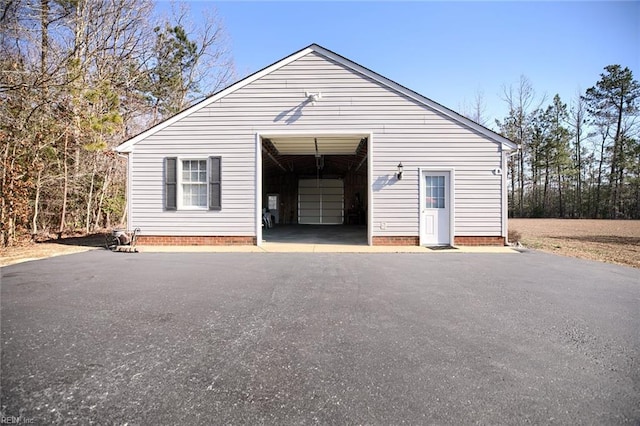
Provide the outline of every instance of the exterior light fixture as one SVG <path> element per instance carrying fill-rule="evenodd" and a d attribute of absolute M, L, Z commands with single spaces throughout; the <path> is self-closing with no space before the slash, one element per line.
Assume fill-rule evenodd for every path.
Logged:
<path fill-rule="evenodd" d="M 309 92 L 308 91 L 304 93 L 310 103 L 313 105 L 315 105 L 317 101 L 319 101 L 322 97 L 322 93 L 320 92 L 315 93 Z"/>
<path fill-rule="evenodd" d="M 398 173 L 397 171 L 396 178 L 399 180 L 403 179 L 402 178 L 403 170 L 403 166 L 401 162 L 400 162 L 397 167 Z"/>

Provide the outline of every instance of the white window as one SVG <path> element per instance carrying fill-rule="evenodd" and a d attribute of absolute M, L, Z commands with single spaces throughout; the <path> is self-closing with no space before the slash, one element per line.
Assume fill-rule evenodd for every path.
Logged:
<path fill-rule="evenodd" d="M 207 173 L 207 160 L 189 160 L 181 160 L 181 180 L 180 184 L 181 192 L 181 208 L 208 208 L 207 189 L 208 180 Z"/>
<path fill-rule="evenodd" d="M 426 180 L 425 191 L 426 193 L 425 208 L 431 209 L 432 208 L 437 208 L 441 209 L 445 208 L 445 176 L 425 176 Z"/>
<path fill-rule="evenodd" d="M 278 196 L 276 195 L 268 195 L 268 208 L 270 211 L 274 211 L 278 209 Z"/>

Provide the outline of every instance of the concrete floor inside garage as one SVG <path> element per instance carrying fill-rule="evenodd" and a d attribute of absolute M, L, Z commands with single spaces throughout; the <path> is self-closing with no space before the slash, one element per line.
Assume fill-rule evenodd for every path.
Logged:
<path fill-rule="evenodd" d="M 269 229 L 263 228 L 263 233 L 262 237 L 263 241 L 270 243 L 292 243 L 305 244 L 336 245 L 367 246 L 367 229 L 366 225 L 310 225 L 290 224 L 288 225 L 276 225 Z"/>

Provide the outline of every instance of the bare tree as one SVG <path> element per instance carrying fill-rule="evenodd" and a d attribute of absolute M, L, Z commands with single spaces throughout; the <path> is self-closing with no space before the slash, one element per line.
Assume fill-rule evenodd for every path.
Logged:
<path fill-rule="evenodd" d="M 462 115 L 479 124 L 483 126 L 488 127 L 489 119 L 486 115 L 486 104 L 484 92 L 482 90 L 478 89 L 475 93 L 472 101 L 469 105 L 465 102 L 462 108 Z"/>
<path fill-rule="evenodd" d="M 183 3 L 172 6 L 172 16 L 163 20 L 154 28 L 156 43 L 149 61 L 150 66 L 149 73 L 149 94 L 155 105 L 155 122 L 172 115 L 214 93 L 231 83 L 235 77 L 235 69 L 229 47 L 229 43 L 222 22 L 217 15 L 215 9 L 211 8 L 204 14 L 204 22 L 202 26 L 196 26 L 189 20 L 190 12 L 188 4 Z"/>
<path fill-rule="evenodd" d="M 527 158 L 531 148 L 532 132 L 532 120 L 544 102 L 545 96 L 538 99 L 531 83 L 527 77 L 521 76 L 517 86 L 503 86 L 502 98 L 508 108 L 508 115 L 502 122 L 497 121 L 498 126 L 504 135 L 519 145 L 518 153 L 510 158 L 509 169 L 511 187 L 510 191 L 512 202 L 516 202 L 515 210 L 519 216 L 523 216 L 525 212 L 525 205 L 524 201 L 526 180 L 527 176 L 525 158 Z"/>
<path fill-rule="evenodd" d="M 11 244 L 17 235 L 43 231 L 61 234 L 71 228 L 88 232 L 124 217 L 125 209 L 124 192 L 125 163 L 111 154 L 110 149 L 152 123 L 153 102 L 149 81 L 155 66 L 153 52 L 157 41 L 151 0 L 6 0 L 0 3 L 0 139 L 3 143 L 0 156 L 0 244 Z M 178 106 L 182 108 L 227 84 L 233 77 L 233 65 L 220 20 L 214 16 L 199 30 L 191 27 L 186 11 L 175 21 L 188 44 L 193 46 L 188 67 L 179 69 L 181 81 Z M 163 102 L 172 100 L 160 93 Z"/>

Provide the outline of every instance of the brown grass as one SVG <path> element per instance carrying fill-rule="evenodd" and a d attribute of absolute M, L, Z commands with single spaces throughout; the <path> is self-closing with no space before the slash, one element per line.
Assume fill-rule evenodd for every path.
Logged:
<path fill-rule="evenodd" d="M 630 266 L 640 269 L 640 220 L 604 220 L 582 219 L 509 219 L 510 235 L 518 234 L 521 236 L 520 243 L 527 247 L 557 254 Z"/>
<path fill-rule="evenodd" d="M 82 252 L 104 246 L 104 234 L 100 233 L 82 237 L 75 236 L 58 239 L 46 239 L 36 242 L 30 241 L 26 241 L 9 248 L 0 248 L 0 266 L 5 266 L 26 261 L 40 259 L 60 255 Z"/>

